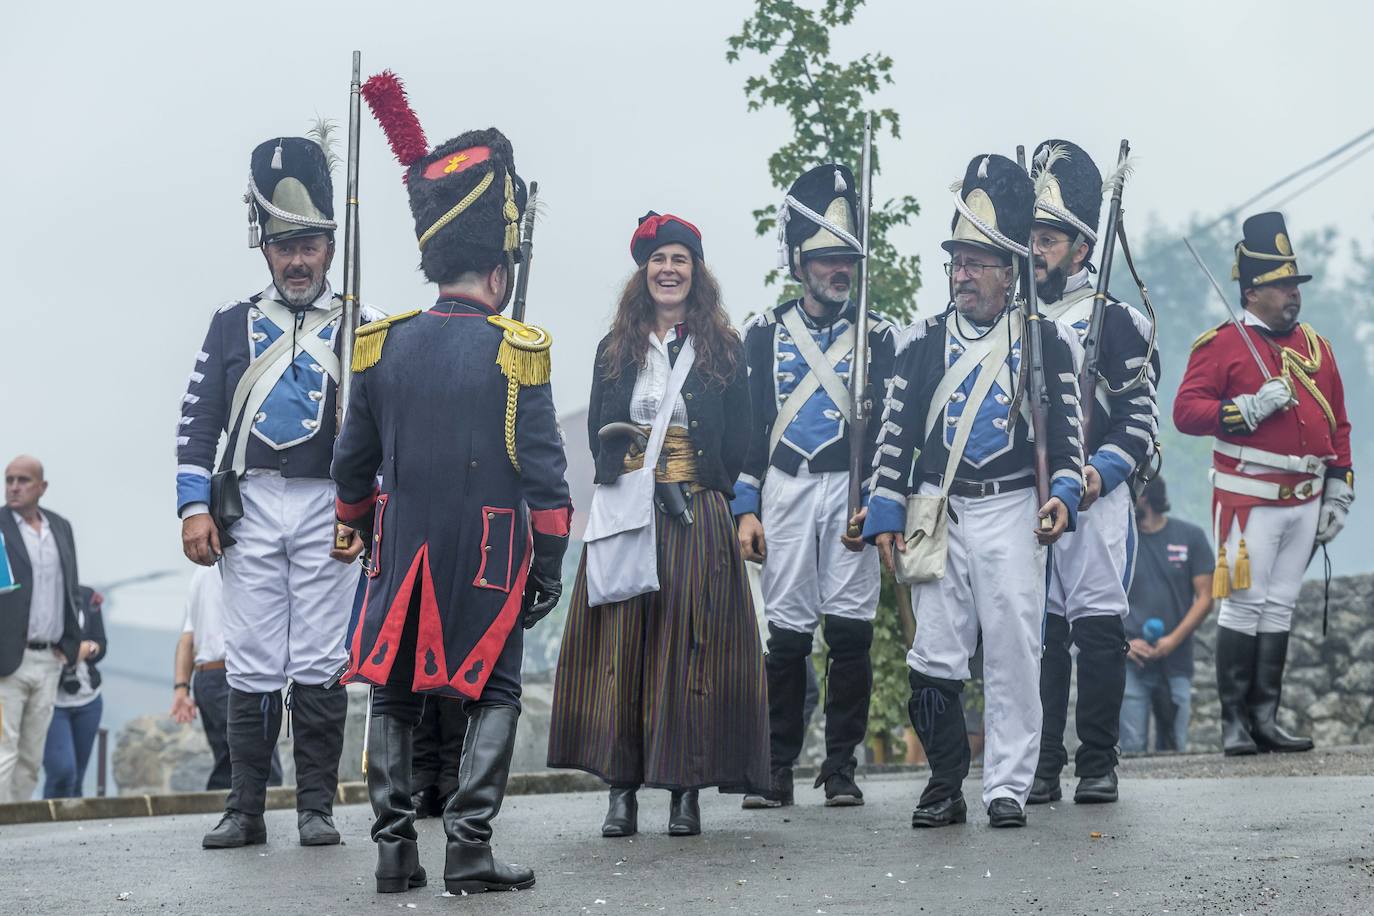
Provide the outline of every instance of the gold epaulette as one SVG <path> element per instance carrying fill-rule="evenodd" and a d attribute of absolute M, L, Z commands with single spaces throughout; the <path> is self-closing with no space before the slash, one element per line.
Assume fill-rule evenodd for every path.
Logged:
<path fill-rule="evenodd" d="M 551 337 L 544 329 L 501 315 L 488 316 L 488 322 L 502 329 L 503 335 L 496 361 L 502 372 L 508 378 L 505 418 L 505 443 L 508 457 L 516 471 L 520 470 L 516 449 L 515 424 L 520 387 L 549 384 L 551 376 Z"/>
<path fill-rule="evenodd" d="M 391 326 L 420 314 L 421 309 L 416 309 L 411 311 L 387 317 L 361 326 L 356 330 L 351 371 L 361 372 L 375 365 L 380 361 L 382 350 L 388 331 Z"/>
<path fill-rule="evenodd" d="M 1206 331 L 1199 335 L 1191 345 L 1190 352 L 1195 351 L 1209 342 L 1218 334 L 1220 330 L 1226 326 L 1225 321 L 1217 326 Z"/>

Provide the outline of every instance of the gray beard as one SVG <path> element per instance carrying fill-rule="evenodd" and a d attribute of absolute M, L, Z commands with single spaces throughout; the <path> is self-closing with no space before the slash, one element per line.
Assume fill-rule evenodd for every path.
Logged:
<path fill-rule="evenodd" d="M 286 291 L 284 282 L 277 284 L 278 291 L 287 305 L 295 308 L 299 308 L 310 305 L 319 297 L 323 290 L 325 280 L 322 274 L 314 280 L 309 288 L 303 293 L 294 296 Z"/>

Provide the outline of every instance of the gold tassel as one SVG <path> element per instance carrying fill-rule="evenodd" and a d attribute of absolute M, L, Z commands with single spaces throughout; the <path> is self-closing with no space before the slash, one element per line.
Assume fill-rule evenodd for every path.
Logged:
<path fill-rule="evenodd" d="M 358 328 L 355 334 L 352 362 L 352 372 L 363 372 L 380 362 L 382 350 L 389 328 L 393 325 L 418 315 L 422 310 L 417 309 L 369 323 Z"/>
<path fill-rule="evenodd" d="M 507 378 L 521 386 L 535 386 L 549 383 L 551 376 L 551 354 L 548 348 L 538 351 L 527 350 L 512 345 L 508 339 L 503 339 L 497 354 L 497 364 Z"/>
<path fill-rule="evenodd" d="M 509 171 L 507 170 L 505 180 L 505 198 L 503 208 L 503 215 L 506 221 L 504 244 L 504 250 L 509 252 L 518 249 L 520 244 L 519 229 L 519 211 L 515 202 L 514 185 Z"/>
<path fill-rule="evenodd" d="M 1243 536 L 1239 542 L 1234 572 L 1232 576 L 1232 589 L 1239 591 L 1249 589 L 1251 585 L 1250 567 L 1247 548 Z"/>
<path fill-rule="evenodd" d="M 1217 599 L 1228 597 L 1230 593 L 1230 581 L 1226 549 L 1224 543 L 1219 548 L 1217 558 L 1217 564 L 1214 572 L 1212 592 L 1212 598 Z"/>

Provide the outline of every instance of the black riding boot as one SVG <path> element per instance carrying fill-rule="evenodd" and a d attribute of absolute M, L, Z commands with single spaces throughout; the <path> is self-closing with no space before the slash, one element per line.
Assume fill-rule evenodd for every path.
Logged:
<path fill-rule="evenodd" d="M 295 735 L 294 748 L 299 839 L 302 846 L 337 845 L 341 837 L 333 824 L 332 807 L 337 791 L 339 762 L 342 751 L 348 707 L 347 690 L 342 686 L 327 687 L 294 683 L 290 689 L 290 719 Z"/>
<path fill-rule="evenodd" d="M 1254 755 L 1259 750 L 1250 732 L 1250 719 L 1249 698 L 1255 677 L 1256 637 L 1218 625 L 1215 646 L 1215 665 L 1221 714 L 1223 748 L 1226 756 Z"/>
<path fill-rule="evenodd" d="M 1049 613 L 1045 619 L 1044 646 L 1040 679 L 1040 693 L 1043 716 L 1039 756 L 1034 781 L 1026 804 L 1044 804 L 1063 798 L 1059 780 L 1068 758 L 1064 743 L 1072 667 L 1072 658 L 1070 652 L 1070 627 L 1065 617 Z"/>
<path fill-rule="evenodd" d="M 1079 780 L 1075 793 L 1075 801 L 1081 803 L 1115 802 L 1118 796 L 1115 769 L 1118 759 L 1120 711 L 1124 692 L 1127 645 L 1122 618 L 1115 614 L 1107 616 L 1088 616 L 1072 623 L 1072 640 L 1079 650 L 1077 659 L 1079 688 L 1077 697 L 1076 726 L 1080 744 L 1075 755 L 1075 770 Z"/>
<path fill-rule="evenodd" d="M 770 742 L 770 792 L 765 796 L 746 795 L 743 804 L 745 808 L 789 806 L 793 803 L 792 770 L 801 752 L 805 736 L 805 723 L 803 716 L 806 688 L 806 667 L 812 647 L 812 634 L 784 629 L 769 623 L 768 653 L 765 660 L 769 706 Z"/>
<path fill-rule="evenodd" d="M 827 615 L 824 619 L 825 637 L 830 649 L 826 682 L 825 723 L 827 755 L 816 780 L 815 787 L 825 786 L 826 806 L 851 806 L 863 804 L 863 796 L 854 779 L 856 764 L 855 750 L 866 736 L 873 681 L 870 652 L 873 635 L 873 622 Z"/>
<path fill-rule="evenodd" d="M 962 794 L 962 783 L 969 771 L 971 759 L 962 701 L 963 682 L 926 676 L 913 670 L 908 673 L 913 695 L 908 705 L 909 716 L 925 751 L 932 773 L 912 817 L 912 827 L 936 827 L 966 822 L 967 810 Z"/>
<path fill-rule="evenodd" d="M 367 746 L 367 787 L 375 818 L 370 834 L 377 845 L 376 888 L 378 893 L 395 893 L 426 885 L 428 878 L 419 862 L 417 837 L 414 825 L 416 815 L 411 798 L 411 771 L 413 756 L 413 725 L 411 721 L 389 715 L 372 715 Z"/>
<path fill-rule="evenodd" d="M 1276 633 L 1261 633 L 1256 636 L 1254 681 L 1249 692 L 1251 734 L 1260 751 L 1297 752 L 1312 750 L 1315 745 L 1310 737 L 1291 735 L 1278 725 L 1276 720 L 1289 639 L 1289 632 Z"/>
<path fill-rule="evenodd" d="M 230 751 L 231 784 L 224 815 L 217 826 L 203 837 L 204 848 L 227 848 L 266 843 L 266 830 L 263 815 L 273 750 L 280 732 L 282 717 L 282 703 L 280 692 L 252 693 L 230 687 L 226 733 Z"/>
<path fill-rule="evenodd" d="M 490 842 L 492 833 L 491 822 L 500 810 L 507 786 L 519 712 L 515 707 L 503 705 L 471 707 L 457 788 L 445 808 L 443 820 L 448 839 L 444 874 L 446 889 L 453 894 L 525 889 L 535 884 L 534 872 L 526 867 L 497 864 L 493 858 Z"/>

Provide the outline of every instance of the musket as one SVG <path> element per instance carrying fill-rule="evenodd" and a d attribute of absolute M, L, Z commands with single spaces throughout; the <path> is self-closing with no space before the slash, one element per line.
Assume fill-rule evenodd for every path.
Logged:
<path fill-rule="evenodd" d="M 1182 241 L 1208 279 L 1217 296 L 1221 301 L 1227 312 L 1228 316 L 1239 332 L 1255 362 L 1266 381 L 1272 380 L 1274 376 L 1262 359 L 1251 337 L 1248 333 L 1243 323 L 1224 294 L 1214 276 L 1208 268 L 1188 238 L 1184 237 Z"/>
<path fill-rule="evenodd" d="M 526 310 L 526 302 L 532 256 L 532 243 L 537 203 L 538 185 L 537 181 L 530 181 L 519 249 L 519 272 L 512 307 L 512 318 L 523 323 Z"/>
<path fill-rule="evenodd" d="M 1129 140 L 1122 139 L 1119 150 L 1118 165 L 1113 184 L 1105 231 L 1099 241 L 1100 259 L 1097 285 L 1087 329 L 1083 341 L 1084 355 L 1079 374 L 1079 392 L 1083 404 L 1080 439 L 1085 450 L 1090 447 L 1100 362 L 1102 340 L 1109 286 L 1120 219 L 1125 174 L 1124 167 L 1129 156 Z"/>
<path fill-rule="evenodd" d="M 1028 382 L 1028 404 L 1034 441 L 1036 486 L 1039 505 L 1044 506 L 1049 500 L 1050 478 L 1048 459 L 1048 416 L 1050 404 L 1049 392 L 1045 374 L 1042 331 L 1034 269 L 1034 231 L 1033 229 L 1027 247 L 1024 310 L 1026 318 L 1022 334 L 1026 356 L 1030 366 Z M 1049 517 L 1041 517 L 1040 530 L 1051 530 L 1054 524 Z"/>
<path fill-rule="evenodd" d="M 868 389 L 869 333 L 868 289 L 869 285 L 868 252 L 872 206 L 872 129 L 871 114 L 866 112 L 860 169 L 859 204 L 860 238 L 863 248 L 858 269 L 858 295 L 854 327 L 855 341 L 851 357 L 850 382 L 851 417 L 849 427 L 850 443 L 847 518 L 852 519 L 862 504 L 862 488 L 865 476 L 867 433 L 872 410 Z M 861 532 L 851 525 L 847 532 L 850 537 L 857 537 Z"/>
<path fill-rule="evenodd" d="M 361 121 L 360 98 L 361 72 L 360 51 L 354 50 L 352 57 L 352 74 L 350 86 L 343 257 L 343 308 L 340 329 L 340 375 L 336 407 L 336 435 L 341 434 L 352 387 L 352 368 L 354 341 L 360 318 L 359 293 L 359 226 L 358 203 L 359 154 Z M 335 547 L 343 551 L 349 547 L 354 534 L 348 526 L 338 525 L 336 529 Z"/>

